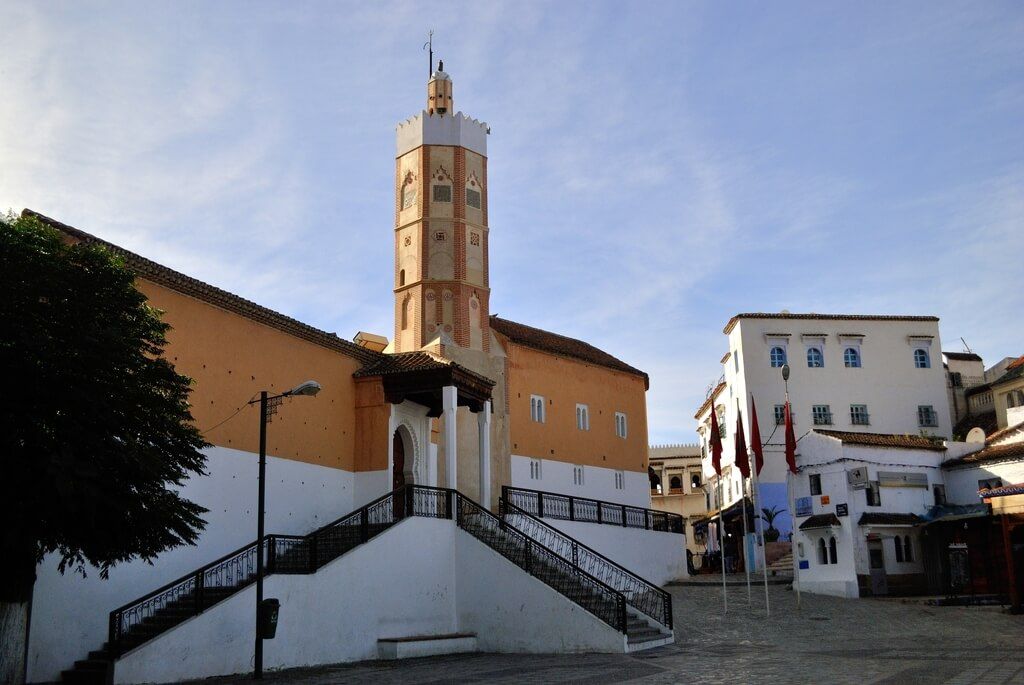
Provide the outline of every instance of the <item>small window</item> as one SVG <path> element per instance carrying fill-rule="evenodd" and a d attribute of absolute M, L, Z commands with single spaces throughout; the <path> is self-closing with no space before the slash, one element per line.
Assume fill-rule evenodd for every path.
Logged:
<path fill-rule="evenodd" d="M 770 351 L 770 359 L 771 367 L 781 367 L 786 364 L 786 351 L 784 347 L 778 346 L 773 346 Z"/>
<path fill-rule="evenodd" d="M 901 563 L 904 561 L 903 546 L 901 537 L 897 535 L 894 539 L 895 557 L 895 562 Z"/>
<path fill-rule="evenodd" d="M 466 204 L 471 207 L 478 209 L 481 209 L 481 195 L 480 191 L 470 188 L 466 188 Z"/>
<path fill-rule="evenodd" d="M 916 348 L 913 353 L 915 366 L 917 368 L 930 368 L 930 360 L 928 351 L 922 348 Z"/>
<path fill-rule="evenodd" d="M 861 360 L 859 351 L 853 347 L 847 347 L 844 352 L 844 363 L 847 368 L 861 368 Z"/>
<path fill-rule="evenodd" d="M 850 408 L 851 423 L 854 425 L 868 425 L 870 424 L 867 406 L 862 404 L 852 404 Z"/>
<path fill-rule="evenodd" d="M 918 418 L 919 426 L 924 427 L 936 427 L 938 424 L 937 415 L 932 405 L 918 405 Z"/>
<path fill-rule="evenodd" d="M 545 423 L 545 401 L 544 397 L 537 395 L 531 395 L 530 399 L 531 409 L 531 418 L 534 422 Z"/>
<path fill-rule="evenodd" d="M 933 492 L 934 502 L 935 505 L 942 505 L 946 504 L 946 497 L 945 486 L 942 484 L 937 484 L 932 487 Z"/>
<path fill-rule="evenodd" d="M 452 186 L 444 184 L 433 185 L 433 202 L 441 202 L 450 203 L 452 198 Z"/>
<path fill-rule="evenodd" d="M 832 425 L 832 417 L 829 405 L 813 405 L 812 412 L 813 421 L 814 425 Z"/>
<path fill-rule="evenodd" d="M 623 439 L 627 437 L 627 424 L 626 415 L 620 412 L 616 412 L 615 417 L 615 427 L 617 436 Z"/>
<path fill-rule="evenodd" d="M 589 431 L 589 410 L 587 405 L 583 404 L 576 404 L 576 421 L 578 430 Z"/>
<path fill-rule="evenodd" d="M 824 361 L 823 354 L 820 348 L 816 347 L 809 347 L 807 350 L 807 366 L 810 368 L 822 368 L 824 365 Z"/>
<path fill-rule="evenodd" d="M 725 421 L 725 413 L 724 409 L 720 409 L 717 413 L 718 417 L 719 438 L 726 438 L 727 432 Z"/>
<path fill-rule="evenodd" d="M 670 478 L 670 492 L 682 492 L 682 482 L 680 476 L 674 476 Z"/>
<path fill-rule="evenodd" d="M 620 490 L 624 490 L 624 472 L 620 470 L 615 472 L 614 475 L 615 489 Z"/>
<path fill-rule="evenodd" d="M 909 563 L 913 562 L 914 558 L 914 555 L 911 543 L 911 539 L 909 535 L 903 537 L 904 553 L 904 560 Z"/>
<path fill-rule="evenodd" d="M 701 474 L 698 472 L 691 472 L 691 491 L 697 490 L 701 488 L 702 484 L 701 479 Z"/>
<path fill-rule="evenodd" d="M 738 373 L 739 369 L 739 354 L 740 354 L 739 350 L 736 350 L 734 354 L 734 368 L 737 373 Z"/>
<path fill-rule="evenodd" d="M 810 474 L 809 477 L 810 494 L 813 496 L 822 494 L 821 483 L 821 474 Z"/>
<path fill-rule="evenodd" d="M 820 538 L 818 544 L 818 560 L 819 564 L 824 565 L 828 565 L 828 559 L 827 546 L 826 542 L 824 538 Z"/>
<path fill-rule="evenodd" d="M 774 416 L 776 425 L 785 425 L 785 404 L 778 404 L 774 406 Z"/>
<path fill-rule="evenodd" d="M 404 269 L 402 269 L 401 271 L 400 269 L 399 279 L 399 283 L 400 287 L 405 285 L 406 277 L 406 273 Z"/>
<path fill-rule="evenodd" d="M 838 564 L 837 545 L 837 540 L 833 535 L 829 542 L 829 550 L 830 564 Z"/>
<path fill-rule="evenodd" d="M 574 485 L 580 486 L 584 486 L 584 467 L 580 465 L 573 466 Z"/>
<path fill-rule="evenodd" d="M 538 459 L 530 459 L 530 478 L 533 480 L 542 480 L 542 461 Z"/>
<path fill-rule="evenodd" d="M 880 490 L 878 481 L 870 481 L 864 491 L 866 496 L 866 506 L 881 506 Z"/>
<path fill-rule="evenodd" d="M 950 377 L 951 387 L 963 387 L 962 372 L 951 372 Z"/>

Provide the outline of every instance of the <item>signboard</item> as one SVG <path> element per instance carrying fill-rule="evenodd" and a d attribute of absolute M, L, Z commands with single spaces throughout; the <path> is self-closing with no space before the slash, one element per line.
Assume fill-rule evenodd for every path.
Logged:
<path fill-rule="evenodd" d="M 862 466 L 851 469 L 847 471 L 848 484 L 854 489 L 863 489 L 867 487 L 868 481 L 868 472 L 866 467 Z"/>
<path fill-rule="evenodd" d="M 820 504 L 823 506 L 828 505 L 830 502 L 830 496 L 826 495 L 822 495 L 820 499 Z"/>
<path fill-rule="evenodd" d="M 802 560 L 800 561 L 799 562 L 799 568 L 802 570 L 809 569 L 809 561 L 807 560 Z"/>
<path fill-rule="evenodd" d="M 835 512 L 838 517 L 844 517 L 848 516 L 848 503 L 837 503 L 835 506 Z"/>
<path fill-rule="evenodd" d="M 813 504 L 812 497 L 800 497 L 795 499 L 794 503 L 796 516 L 811 516 L 813 509 Z"/>
<path fill-rule="evenodd" d="M 928 488 L 928 483 L 927 474 L 923 473 L 897 472 L 885 472 L 881 471 L 877 474 L 880 487 L 924 488 Z"/>

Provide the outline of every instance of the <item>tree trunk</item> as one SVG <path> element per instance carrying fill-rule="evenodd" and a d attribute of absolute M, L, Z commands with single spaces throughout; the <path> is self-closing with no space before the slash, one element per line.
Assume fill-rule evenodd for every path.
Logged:
<path fill-rule="evenodd" d="M 0 683 L 18 685 L 24 683 L 26 670 L 26 653 L 30 602 L 25 601 L 20 603 L 0 602 Z"/>
<path fill-rule="evenodd" d="M 36 575 L 36 545 L 19 536 L 13 539 L 9 537 L 3 541 L 11 554 L 0 567 L 0 684 L 24 684 L 26 673 L 26 659 L 32 594 Z"/>

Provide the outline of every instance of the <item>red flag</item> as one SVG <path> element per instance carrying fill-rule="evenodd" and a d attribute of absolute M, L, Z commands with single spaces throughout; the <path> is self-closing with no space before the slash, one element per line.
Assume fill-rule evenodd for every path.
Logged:
<path fill-rule="evenodd" d="M 752 411 L 751 418 L 751 447 L 754 454 L 755 468 L 756 475 L 759 475 L 762 469 L 764 461 L 763 448 L 760 436 L 756 412 L 756 406 L 752 395 L 751 402 L 751 407 Z"/>
<path fill-rule="evenodd" d="M 741 413 L 738 409 L 737 422 L 737 426 L 735 440 L 735 453 L 734 460 L 737 467 L 740 471 L 743 478 L 750 478 L 749 458 L 747 452 L 746 443 Z"/>
<path fill-rule="evenodd" d="M 716 474 L 721 475 L 721 464 L 722 446 L 720 432 L 718 424 L 716 412 L 712 402 L 711 413 L 711 432 L 710 441 L 712 456 L 712 464 Z"/>
<path fill-rule="evenodd" d="M 788 467 L 791 472 L 795 474 L 798 473 L 795 460 L 796 452 L 796 441 L 794 433 L 790 404 L 786 401 L 785 408 L 785 454 Z"/>

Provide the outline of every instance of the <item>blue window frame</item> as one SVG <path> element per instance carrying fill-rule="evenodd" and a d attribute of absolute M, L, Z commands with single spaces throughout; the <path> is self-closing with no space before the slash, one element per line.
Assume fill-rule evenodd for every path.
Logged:
<path fill-rule="evenodd" d="M 930 359 L 927 350 L 919 348 L 914 350 L 914 362 L 916 368 L 930 368 Z"/>
<path fill-rule="evenodd" d="M 844 363 L 847 368 L 861 368 L 861 359 L 859 351 L 853 347 L 849 347 L 844 350 Z"/>
<path fill-rule="evenodd" d="M 810 368 L 822 368 L 824 365 L 824 361 L 822 351 L 816 347 L 809 347 L 807 351 L 807 366 Z"/>
<path fill-rule="evenodd" d="M 786 364 L 786 351 L 784 347 L 778 346 L 773 346 L 770 351 L 770 355 L 771 367 L 781 367 Z"/>

